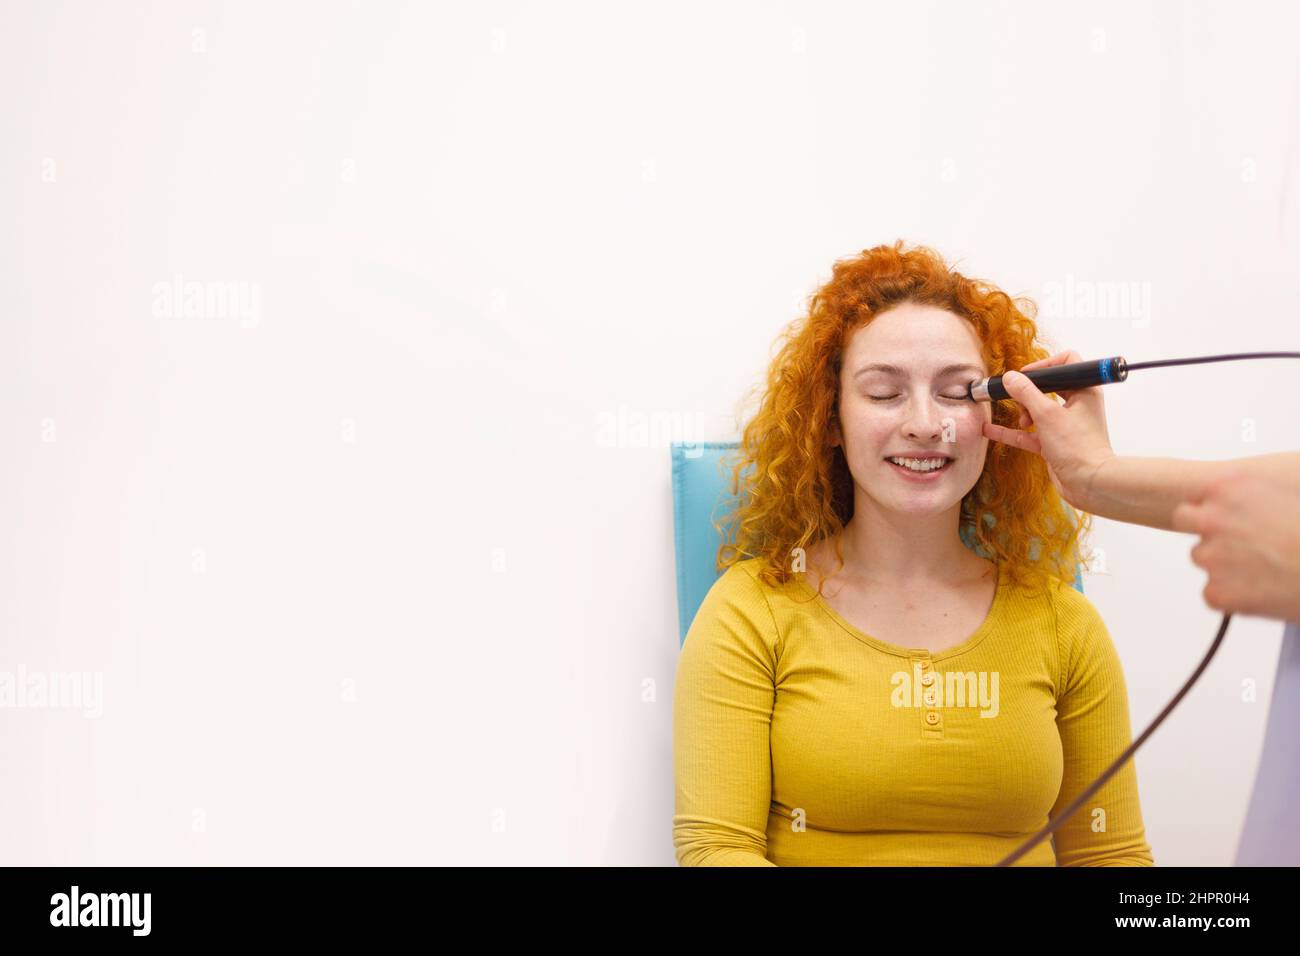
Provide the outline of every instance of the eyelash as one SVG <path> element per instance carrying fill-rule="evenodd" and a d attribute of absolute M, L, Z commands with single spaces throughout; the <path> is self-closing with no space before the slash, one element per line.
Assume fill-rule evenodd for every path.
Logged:
<path fill-rule="evenodd" d="M 865 396 L 874 402 L 884 401 L 888 401 L 898 397 L 898 394 L 887 396 Z M 949 401 L 965 403 L 967 397 L 943 396 L 939 397 Z"/>

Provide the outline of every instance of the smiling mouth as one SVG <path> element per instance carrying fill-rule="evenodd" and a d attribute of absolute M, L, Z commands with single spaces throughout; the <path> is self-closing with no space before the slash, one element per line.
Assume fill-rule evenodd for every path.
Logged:
<path fill-rule="evenodd" d="M 924 475 L 944 471 L 951 463 L 952 459 L 940 455 L 915 457 L 903 456 L 890 456 L 885 458 L 886 461 L 898 468 L 913 474 Z"/>

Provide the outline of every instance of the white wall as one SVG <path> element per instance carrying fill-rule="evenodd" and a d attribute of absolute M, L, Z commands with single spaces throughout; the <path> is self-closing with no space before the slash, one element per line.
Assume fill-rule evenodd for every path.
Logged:
<path fill-rule="evenodd" d="M 1292 3 L 1119 3 L 1068 7 L 1027 2 L 982 4 L 580 3 L 409 4 L 7 2 L 0 31 L 0 501 L 0 671 L 99 675 L 103 713 L 25 705 L 0 712 L 0 846 L 5 862 L 24 864 L 343 863 L 671 864 L 671 697 L 677 646 L 667 440 L 734 438 L 736 402 L 761 375 L 777 334 L 838 258 L 898 238 L 934 245 L 967 272 L 1044 303 L 1056 283 L 1135 283 L 1151 297 L 1141 314 L 1042 313 L 1050 345 L 1131 360 L 1296 347 L 1300 276 L 1300 12 Z M 1238 617 L 1212 669 L 1137 758 L 1149 837 L 1160 865 L 1230 864 L 1257 763 L 1282 626 Z M 1144 372 L 1106 394 L 1119 452 L 1213 459 L 1300 448 L 1294 364 L 1280 361 Z M 1219 616 L 1204 605 L 1190 537 L 1097 522 L 1108 570 L 1084 582 L 1123 653 L 1136 733 L 1162 708 L 1211 642 Z M 246 311 L 167 314 L 173 282 L 247 293 Z M 667 420 L 678 432 L 644 440 L 617 415 Z"/>

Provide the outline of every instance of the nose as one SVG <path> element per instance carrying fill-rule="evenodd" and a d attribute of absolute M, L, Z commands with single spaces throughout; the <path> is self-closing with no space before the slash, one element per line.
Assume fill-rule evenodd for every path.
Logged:
<path fill-rule="evenodd" d="M 904 433 L 909 440 L 920 443 L 937 442 L 943 433 L 944 410 L 933 397 L 923 396 L 909 403 L 908 411 L 903 424 Z"/>

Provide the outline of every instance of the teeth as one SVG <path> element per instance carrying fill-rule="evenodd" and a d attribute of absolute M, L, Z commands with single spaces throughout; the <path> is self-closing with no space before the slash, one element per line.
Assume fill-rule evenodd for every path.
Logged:
<path fill-rule="evenodd" d="M 932 471 L 942 467 L 946 464 L 947 459 L 927 459 L 905 458 L 890 458 L 889 461 L 915 471 L 924 472 Z"/>

